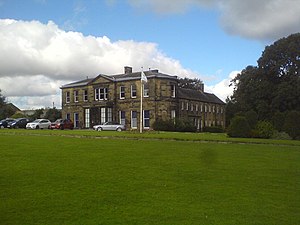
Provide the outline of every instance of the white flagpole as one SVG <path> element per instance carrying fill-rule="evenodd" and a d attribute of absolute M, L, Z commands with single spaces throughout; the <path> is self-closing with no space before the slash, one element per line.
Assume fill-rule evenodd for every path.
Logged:
<path fill-rule="evenodd" d="M 142 77 L 143 69 L 142 67 L 141 77 L 141 81 L 140 79 L 141 84 L 140 93 L 141 93 L 140 102 L 140 133 L 142 133 L 143 129 L 143 105 L 142 107 L 143 101 L 143 84 Z"/>

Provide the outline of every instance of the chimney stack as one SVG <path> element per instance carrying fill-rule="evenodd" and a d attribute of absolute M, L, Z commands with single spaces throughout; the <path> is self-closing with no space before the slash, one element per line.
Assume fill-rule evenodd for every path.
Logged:
<path fill-rule="evenodd" d="M 125 74 L 129 74 L 132 73 L 132 67 L 126 66 L 124 68 L 124 72 Z"/>

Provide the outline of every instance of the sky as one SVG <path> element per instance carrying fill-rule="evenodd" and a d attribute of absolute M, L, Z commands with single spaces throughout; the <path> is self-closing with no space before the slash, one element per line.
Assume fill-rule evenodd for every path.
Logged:
<path fill-rule="evenodd" d="M 233 86 L 229 87 L 230 82 L 238 73 L 249 65 L 257 65 L 257 61 L 266 46 L 281 38 L 300 31 L 300 0 L 155 0 L 20 0 L 0 0 L 0 85 L 1 93 L 11 102 L 21 109 L 34 109 L 52 107 L 61 108 L 61 86 L 68 83 L 94 77 L 100 74 L 110 75 L 123 73 L 125 66 L 132 66 L 134 71 L 157 69 L 161 72 L 179 77 L 200 78 L 204 83 L 206 92 L 214 93 L 223 100 L 232 94 Z"/>

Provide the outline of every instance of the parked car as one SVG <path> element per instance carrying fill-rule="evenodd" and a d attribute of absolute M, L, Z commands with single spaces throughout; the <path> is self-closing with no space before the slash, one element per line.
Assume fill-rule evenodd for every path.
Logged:
<path fill-rule="evenodd" d="M 97 125 L 93 126 L 93 129 L 97 131 L 108 130 L 116 131 L 120 131 L 125 130 L 125 126 L 120 124 L 116 122 L 107 122 L 100 125 Z"/>
<path fill-rule="evenodd" d="M 27 122 L 26 129 L 46 129 L 50 128 L 51 122 L 47 119 L 36 119 L 35 121 L 28 123 Z"/>
<path fill-rule="evenodd" d="M 11 118 L 7 118 L 0 121 L 0 127 L 1 129 L 6 128 L 7 128 L 8 123 L 12 122 L 13 121 L 15 120 Z"/>
<path fill-rule="evenodd" d="M 8 123 L 7 128 L 26 128 L 26 126 L 29 121 L 27 118 L 20 118 L 16 119 Z"/>
<path fill-rule="evenodd" d="M 73 129 L 74 127 L 74 123 L 69 119 L 58 119 L 53 123 L 51 123 L 50 128 L 51 129 L 62 129 L 60 130 L 67 129 Z"/>

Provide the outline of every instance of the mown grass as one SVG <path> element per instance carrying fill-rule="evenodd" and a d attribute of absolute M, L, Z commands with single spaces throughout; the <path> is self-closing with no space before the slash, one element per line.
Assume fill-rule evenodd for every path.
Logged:
<path fill-rule="evenodd" d="M 0 157 L 0 224 L 160 224 L 229 224 L 300 224 L 300 151 L 299 146 L 249 144 L 211 143 L 159 140 L 106 139 L 65 137 L 54 135 L 51 131 L 24 131 L 16 130 L 15 133 L 1 131 L 0 140 L 1 144 Z M 72 134 L 73 132 L 64 131 L 58 134 Z M 38 136 L 38 134 L 46 134 L 49 132 L 50 136 Z"/>
<path fill-rule="evenodd" d="M 29 135 L 45 135 L 64 136 L 83 137 L 90 138 L 105 137 L 110 138 L 114 138 L 141 139 L 153 139 L 166 140 L 189 141 L 201 141 L 216 142 L 239 143 L 267 144 L 282 145 L 287 145 L 300 146 L 300 141 L 290 140 L 277 140 L 269 139 L 247 138 L 232 138 L 228 137 L 226 133 L 195 133 L 171 132 L 151 131 L 140 133 L 136 131 L 129 131 L 121 132 L 111 131 L 99 132 L 91 130 L 36 130 L 14 129 L 0 129 L 0 133 L 6 134 Z"/>

